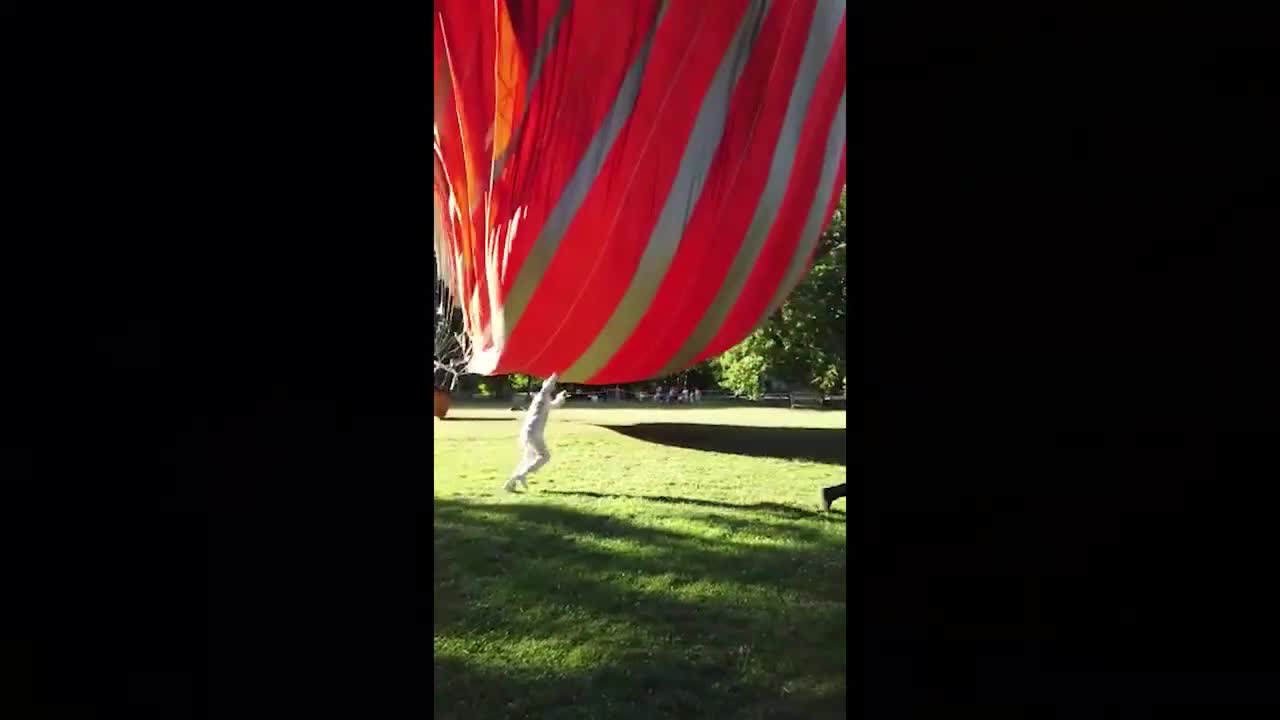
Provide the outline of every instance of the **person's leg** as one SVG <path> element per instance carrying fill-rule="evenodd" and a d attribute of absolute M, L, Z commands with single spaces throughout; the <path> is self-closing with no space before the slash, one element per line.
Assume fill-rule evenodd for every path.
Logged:
<path fill-rule="evenodd" d="M 526 483 L 525 479 L 532 461 L 528 456 L 524 457 L 517 466 L 512 475 L 504 485 L 503 489 L 508 492 L 514 492 L 518 483 Z"/>
<path fill-rule="evenodd" d="M 535 460 L 535 452 L 530 442 L 529 437 L 523 436 L 520 443 L 522 450 L 521 460 L 518 463 L 512 475 L 504 486 L 504 490 L 511 493 L 515 490 L 517 483 L 524 484 L 527 488 L 527 482 L 526 478 Z"/>
<path fill-rule="evenodd" d="M 847 483 L 843 483 L 838 485 L 829 487 L 822 489 L 821 494 L 820 506 L 822 511 L 826 511 L 830 509 L 830 504 L 837 499 L 846 497 L 847 487 Z"/>
<path fill-rule="evenodd" d="M 527 469 L 520 479 L 521 484 L 526 488 L 528 487 L 527 477 L 535 472 L 545 465 L 550 459 L 550 452 L 546 445 L 545 441 L 542 437 L 539 436 L 530 438 L 530 455 L 531 459 Z"/>
<path fill-rule="evenodd" d="M 517 487 L 517 483 L 521 483 L 525 482 L 524 478 L 527 473 L 527 469 L 523 460 L 513 474 L 506 482 L 502 489 L 507 492 L 514 492 Z"/>

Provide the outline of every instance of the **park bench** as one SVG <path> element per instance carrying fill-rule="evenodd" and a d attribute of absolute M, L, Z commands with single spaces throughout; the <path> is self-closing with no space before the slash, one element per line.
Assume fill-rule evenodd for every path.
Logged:
<path fill-rule="evenodd" d="M 791 409 L 804 408 L 820 408 L 824 407 L 824 396 L 820 393 L 810 390 L 799 390 L 789 393 L 789 405 Z"/>

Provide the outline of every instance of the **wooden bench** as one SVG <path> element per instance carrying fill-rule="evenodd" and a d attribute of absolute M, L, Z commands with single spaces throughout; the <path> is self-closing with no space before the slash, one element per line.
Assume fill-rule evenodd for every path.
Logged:
<path fill-rule="evenodd" d="M 808 390 L 802 390 L 789 393 L 789 405 L 791 409 L 804 408 L 820 408 L 824 407 L 824 395 Z"/>

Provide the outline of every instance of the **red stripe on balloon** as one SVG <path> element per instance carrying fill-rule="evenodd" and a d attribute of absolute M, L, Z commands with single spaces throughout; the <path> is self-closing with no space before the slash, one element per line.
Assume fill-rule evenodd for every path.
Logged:
<path fill-rule="evenodd" d="M 658 0 L 636 0 L 626 3 L 575 2 L 560 25 L 554 48 L 547 56 L 531 97 L 529 111 L 516 146 L 511 149 L 511 161 L 504 169 L 503 184 L 510 190 L 509 200 L 502 198 L 498 217 L 510 217 L 517 209 L 510 202 L 527 208 L 527 215 L 519 221 L 519 235 L 512 244 L 502 272 L 502 294 L 505 298 L 550 214 L 614 103 L 614 92 L 586 91 L 599 88 L 616 89 L 637 57 L 644 34 L 640 29 L 650 27 L 658 10 Z M 632 28 L 633 33 L 620 35 L 619 28 Z"/>
<path fill-rule="evenodd" d="M 708 88 L 727 51 L 745 12 L 747 0 L 721 0 L 719 4 L 681 3 L 670 9 L 659 27 L 636 104 L 586 200 L 572 222 L 545 277 L 554 281 L 541 283 L 506 347 L 506 357 L 540 375 L 564 371 L 584 352 L 604 326 L 628 288 L 685 155 L 686 144 Z"/>
<path fill-rule="evenodd" d="M 844 22 L 842 18 L 835 44 L 819 76 L 818 83 L 806 114 L 801 137 L 806 139 L 799 147 L 785 197 L 761 254 L 753 268 L 747 282 L 718 333 L 705 349 L 694 358 L 695 363 L 724 351 L 736 344 L 756 327 L 782 281 L 800 240 L 801 231 L 817 197 L 832 190 L 817 187 L 826 153 L 824 138 L 828 137 L 837 108 L 845 89 L 846 52 Z"/>
<path fill-rule="evenodd" d="M 493 341 L 492 315 L 488 295 L 477 294 L 487 283 L 486 266 L 492 263 L 502 287 L 498 295 L 503 298 L 565 184 L 612 105 L 612 97 L 580 95 L 581 88 L 608 87 L 612 76 L 615 87 L 633 62 L 639 46 L 621 41 L 617 31 L 582 37 L 573 28 L 608 26 L 616 21 L 642 35 L 657 12 L 658 0 L 638 0 L 625 8 L 635 19 L 620 17 L 619 9 L 596 3 L 572 3 L 549 39 L 553 18 L 563 9 L 561 3 L 522 4 L 520 8 L 520 44 L 531 49 L 523 73 L 531 72 L 533 59 L 543 42 L 551 49 L 545 54 L 523 128 L 508 151 L 510 160 L 494 184 L 494 195 L 486 197 L 493 159 L 493 147 L 485 147 L 493 112 L 494 17 L 492 4 L 467 0 L 437 1 L 436 34 L 449 41 L 449 57 L 443 65 L 452 76 L 452 93 L 436 109 L 444 158 L 453 194 L 463 209 L 462 231 L 456 234 L 456 254 L 469 260 L 458 284 L 457 300 L 467 311 L 472 334 L 487 334 Z M 530 214 L 520 224 L 520 236 L 509 244 L 507 232 L 511 219 L 526 208 Z M 486 222 L 484 211 L 487 201 L 496 226 Z M 474 184 L 467 184 L 467 165 L 474 174 Z M 529 32 L 528 18 L 536 20 L 536 32 Z"/>
<path fill-rule="evenodd" d="M 615 356 L 591 379 L 592 383 L 617 382 L 649 377 L 660 370 L 685 343 L 717 293 L 742 242 L 762 193 L 808 34 L 816 0 L 800 0 L 796 2 L 775 2 L 765 19 L 730 104 L 727 124 L 705 185 L 672 264 L 648 311 Z"/>

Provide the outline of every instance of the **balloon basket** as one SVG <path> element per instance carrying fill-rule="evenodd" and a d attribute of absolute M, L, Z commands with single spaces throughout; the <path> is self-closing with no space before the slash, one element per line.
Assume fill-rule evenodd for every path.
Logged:
<path fill-rule="evenodd" d="M 451 405 L 451 398 L 449 392 L 436 387 L 434 390 L 434 417 L 441 419 L 445 418 Z"/>

